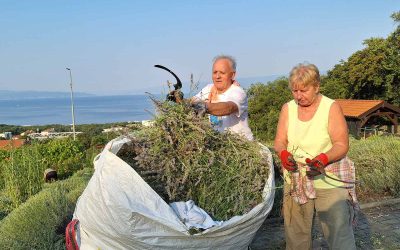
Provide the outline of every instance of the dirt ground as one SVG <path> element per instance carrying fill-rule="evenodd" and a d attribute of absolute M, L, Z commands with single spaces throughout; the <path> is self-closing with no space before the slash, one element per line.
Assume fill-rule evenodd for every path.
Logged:
<path fill-rule="evenodd" d="M 400 249 L 400 201 L 395 201 L 395 203 L 388 205 L 377 202 L 372 204 L 373 206 L 366 205 L 364 209 L 362 208 L 358 218 L 358 222 L 354 230 L 357 249 L 363 250 L 366 249 Z M 280 249 L 285 249 L 285 244 L 283 224 L 283 218 L 267 218 L 258 231 L 249 248 L 253 250 Z M 313 249 L 328 249 L 328 246 L 319 227 L 318 218 L 314 222 L 315 225 L 313 229 Z"/>

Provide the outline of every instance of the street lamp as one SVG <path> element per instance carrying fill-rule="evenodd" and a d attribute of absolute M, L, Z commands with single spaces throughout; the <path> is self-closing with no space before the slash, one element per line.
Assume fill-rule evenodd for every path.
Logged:
<path fill-rule="evenodd" d="M 71 97 L 71 104 L 72 120 L 73 137 L 74 142 L 76 140 L 75 125 L 75 120 L 74 109 L 73 94 L 72 77 L 71 69 L 70 68 L 66 68 L 69 72 L 70 77 L 70 81 Z"/>

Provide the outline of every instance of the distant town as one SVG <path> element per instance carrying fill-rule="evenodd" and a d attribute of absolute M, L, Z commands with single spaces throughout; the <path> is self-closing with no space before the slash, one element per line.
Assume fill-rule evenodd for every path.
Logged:
<path fill-rule="evenodd" d="M 34 140 L 40 140 L 51 139 L 72 137 L 77 136 L 85 132 L 77 131 L 73 132 L 69 131 L 56 131 L 55 127 L 51 127 L 40 131 L 38 127 L 36 130 L 30 129 L 18 134 L 14 134 L 8 131 L 0 133 L 0 150 L 9 150 L 21 147 L 29 141 Z M 137 121 L 128 123 L 121 125 L 110 124 L 110 127 L 104 128 L 102 129 L 101 133 L 105 134 L 109 133 L 113 133 L 120 134 L 127 133 L 134 128 L 141 126 L 150 126 L 153 121 L 149 120 L 144 120 L 142 121 Z M 95 125 L 88 125 L 91 126 L 97 126 Z"/>

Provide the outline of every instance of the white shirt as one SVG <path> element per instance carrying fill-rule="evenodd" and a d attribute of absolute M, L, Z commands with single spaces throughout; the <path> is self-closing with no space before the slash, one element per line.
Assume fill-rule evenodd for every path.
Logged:
<path fill-rule="evenodd" d="M 218 94 L 216 100 L 211 101 L 214 103 L 219 102 L 232 102 L 236 104 L 238 108 L 238 111 L 229 115 L 216 117 L 218 118 L 218 124 L 213 126 L 215 129 L 221 132 L 225 130 L 229 130 L 244 136 L 249 140 L 253 140 L 253 135 L 248 125 L 248 105 L 247 96 L 244 90 L 240 87 L 235 85 L 231 85 L 224 93 Z M 196 95 L 194 97 L 203 101 L 207 101 L 213 84 L 209 84 L 205 87 Z M 210 115 L 211 118 L 214 115 Z"/>

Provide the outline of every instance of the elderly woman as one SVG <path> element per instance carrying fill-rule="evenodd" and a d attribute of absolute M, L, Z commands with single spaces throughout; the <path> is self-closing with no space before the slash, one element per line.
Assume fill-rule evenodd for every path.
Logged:
<path fill-rule="evenodd" d="M 328 242 L 330 249 L 356 249 L 352 225 L 353 213 L 353 208 L 357 203 L 354 190 L 354 164 L 346 157 L 349 147 L 348 131 L 345 119 L 340 107 L 335 101 L 320 94 L 320 79 L 319 72 L 316 66 L 312 64 L 299 64 L 290 71 L 289 86 L 294 99 L 283 105 L 280 114 L 274 146 L 275 150 L 280 156 L 285 182 L 283 207 L 286 243 L 286 249 L 312 249 L 312 239 L 311 235 L 314 209 L 319 217 L 324 235 Z"/>

